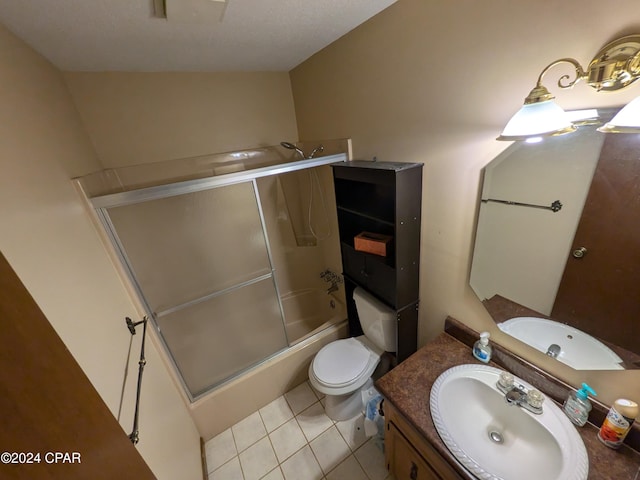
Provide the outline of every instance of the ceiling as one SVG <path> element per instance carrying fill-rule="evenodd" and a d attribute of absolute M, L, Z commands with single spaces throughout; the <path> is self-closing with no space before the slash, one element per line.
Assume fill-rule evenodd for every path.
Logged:
<path fill-rule="evenodd" d="M 158 16 L 164 6 L 162 0 L 0 0 L 0 22 L 63 71 L 288 71 L 312 55 L 395 2 L 396 0 L 213 0 L 165 0 L 166 19 Z"/>

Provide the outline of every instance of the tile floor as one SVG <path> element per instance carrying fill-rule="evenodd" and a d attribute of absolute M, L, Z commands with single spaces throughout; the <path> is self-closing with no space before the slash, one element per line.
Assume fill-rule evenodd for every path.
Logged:
<path fill-rule="evenodd" d="M 364 429 L 364 419 L 362 415 L 348 421 L 334 422 L 326 416 L 323 406 L 323 396 L 311 388 L 308 382 L 304 382 L 285 394 L 207 442 L 205 446 L 210 480 L 394 480 L 384 466 L 384 455 L 378 439 L 365 437 Z"/>

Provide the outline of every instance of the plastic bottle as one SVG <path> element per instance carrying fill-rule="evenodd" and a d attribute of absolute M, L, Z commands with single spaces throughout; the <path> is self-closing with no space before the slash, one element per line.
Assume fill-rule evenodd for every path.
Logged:
<path fill-rule="evenodd" d="M 619 448 L 622 444 L 633 423 L 639 412 L 639 408 L 637 403 L 626 399 L 617 399 L 610 409 L 597 435 L 599 440 L 607 446 L 614 449 Z"/>
<path fill-rule="evenodd" d="M 492 348 L 488 342 L 490 335 L 488 332 L 481 332 L 479 340 L 475 342 L 472 353 L 474 357 L 482 362 L 487 363 L 489 362 L 492 354 Z"/>
<path fill-rule="evenodd" d="M 571 421 L 578 426 L 582 426 L 587 422 L 590 410 L 593 408 L 588 398 L 588 395 L 597 396 L 596 392 L 591 387 L 585 383 L 582 383 L 582 388 L 575 392 L 571 391 L 568 396 L 563 405 L 563 409 Z"/>

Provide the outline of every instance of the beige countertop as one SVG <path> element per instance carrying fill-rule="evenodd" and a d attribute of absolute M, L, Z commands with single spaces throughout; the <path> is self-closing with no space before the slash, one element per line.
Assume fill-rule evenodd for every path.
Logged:
<path fill-rule="evenodd" d="M 432 421 L 429 403 L 430 390 L 437 377 L 446 370 L 457 365 L 479 363 L 471 354 L 471 348 L 445 332 L 436 338 L 381 378 L 376 381 L 376 387 L 396 408 L 434 447 L 460 474 L 462 478 L 474 479 L 455 459 L 441 440 Z M 640 479 L 640 454 L 625 445 L 620 450 L 613 450 L 602 445 L 596 437 L 597 428 L 589 423 L 583 427 L 576 427 L 583 440 L 589 456 L 589 480 L 611 479 L 616 480 L 633 480 Z M 526 381 L 539 388 L 539 386 L 525 378 Z M 492 362 L 492 366 L 504 368 Z"/>

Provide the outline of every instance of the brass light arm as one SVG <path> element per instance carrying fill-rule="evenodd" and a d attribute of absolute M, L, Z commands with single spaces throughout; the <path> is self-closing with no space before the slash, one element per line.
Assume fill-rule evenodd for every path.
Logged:
<path fill-rule="evenodd" d="M 534 88 L 529 94 L 525 100 L 525 104 L 531 104 L 546 101 L 555 98 L 542 83 L 542 80 L 545 74 L 553 67 L 562 63 L 569 63 L 575 67 L 575 78 L 568 83 L 563 83 L 571 78 L 566 74 L 560 77 L 557 83 L 559 87 L 563 89 L 570 88 L 580 80 L 586 77 L 586 74 L 578 61 L 572 58 L 563 58 L 554 61 L 545 67 L 540 74 Z"/>
<path fill-rule="evenodd" d="M 564 74 L 566 75 L 561 76 L 557 83 L 559 87 L 563 89 L 570 88 L 574 85 L 580 80 L 586 77 L 586 73 L 583 69 L 578 61 L 572 58 L 563 58 L 553 62 L 543 69 L 543 70 L 538 78 L 538 84 L 541 84 L 542 79 L 545 73 L 552 68 L 552 67 L 561 63 L 569 63 L 573 65 L 575 69 L 575 79 L 567 84 L 563 84 L 563 81 L 570 79 L 570 75 Z"/>
<path fill-rule="evenodd" d="M 574 67 L 575 78 L 570 74 L 563 74 L 556 83 L 560 89 L 569 89 L 582 80 L 597 91 L 615 91 L 625 88 L 640 79 L 640 33 L 619 38 L 602 47 L 593 58 L 585 71 L 578 61 L 572 58 L 562 58 L 554 61 L 545 67 L 539 75 L 535 86 L 525 99 L 524 105 L 508 122 L 498 140 L 512 141 L 527 140 L 540 137 L 560 135 L 575 131 L 576 127 L 570 120 L 562 108 L 553 101 L 554 97 L 542 83 L 544 75 L 552 68 L 559 64 L 568 63 Z M 637 97 L 620 111 L 612 120 L 597 130 L 602 132 L 625 133 L 640 133 L 640 97 Z"/>

